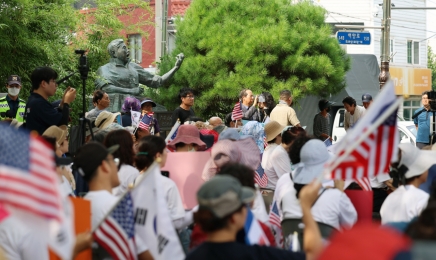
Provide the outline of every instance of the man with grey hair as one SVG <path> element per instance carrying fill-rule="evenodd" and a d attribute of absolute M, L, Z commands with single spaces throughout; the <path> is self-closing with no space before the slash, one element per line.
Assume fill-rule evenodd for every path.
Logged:
<path fill-rule="evenodd" d="M 290 107 L 292 103 L 292 96 L 290 91 L 288 90 L 282 90 L 280 93 L 280 98 L 279 102 L 276 106 L 272 111 L 270 115 L 270 119 L 271 121 L 275 121 L 282 125 L 288 126 L 289 125 L 300 127 L 301 127 L 300 122 L 297 117 L 295 110 L 291 107 Z"/>
<path fill-rule="evenodd" d="M 152 74 L 144 69 L 139 65 L 130 61 L 130 52 L 122 39 L 117 39 L 110 42 L 108 46 L 108 50 L 110 57 L 110 62 L 100 67 L 97 71 L 97 78 L 95 82 L 96 89 L 104 90 L 108 94 L 111 101 L 111 105 L 108 109 L 109 111 L 116 112 L 120 111 L 122 103 L 127 96 L 135 96 L 139 97 L 143 93 L 143 89 L 139 85 L 140 83 L 152 88 L 157 88 L 166 83 L 175 73 L 180 67 L 183 61 L 184 57 L 182 53 L 176 56 L 176 60 L 175 67 L 162 76 Z"/>

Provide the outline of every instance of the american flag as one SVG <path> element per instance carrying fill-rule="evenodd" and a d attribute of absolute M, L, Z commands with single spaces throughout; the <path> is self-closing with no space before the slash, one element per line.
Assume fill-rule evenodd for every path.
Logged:
<path fill-rule="evenodd" d="M 265 188 L 267 186 L 268 182 L 268 178 L 261 165 L 260 163 L 259 165 L 255 172 L 255 182 L 260 186 L 258 187 Z"/>
<path fill-rule="evenodd" d="M 243 114 L 241 109 L 241 105 L 238 101 L 234 106 L 232 113 L 232 120 L 241 120 L 243 118 Z"/>
<path fill-rule="evenodd" d="M 62 221 L 62 198 L 57 186 L 59 186 L 54 161 L 54 151 L 41 139 L 35 135 L 0 124 L 0 202 L 19 210 L 23 210 L 43 218 Z"/>
<path fill-rule="evenodd" d="M 269 222 L 273 225 L 278 227 L 281 228 L 281 223 L 278 209 L 277 202 L 275 201 L 273 201 L 269 215 Z"/>
<path fill-rule="evenodd" d="M 127 193 L 117 204 L 114 208 L 98 227 L 93 234 L 95 240 L 115 259 L 137 259 L 136 249 L 134 240 L 135 226 L 133 206 L 133 202 L 130 193 Z"/>
<path fill-rule="evenodd" d="M 402 99 L 396 99 L 393 83 L 390 80 L 384 87 L 382 91 L 353 129 L 349 132 L 341 142 L 337 152 L 338 157 L 328 163 L 328 169 L 332 170 L 332 177 L 336 179 L 349 179 L 360 180 L 364 178 L 370 177 L 389 172 L 389 166 L 391 161 L 396 158 L 398 141 L 397 118 L 397 111 Z"/>
<path fill-rule="evenodd" d="M 355 180 L 358 185 L 363 189 L 361 190 L 369 191 L 373 190 L 372 189 L 370 181 L 368 177 L 364 177 L 361 179 L 357 179 Z"/>
<path fill-rule="evenodd" d="M 177 135 L 179 126 L 181 125 L 180 120 L 177 120 L 176 122 L 170 131 L 170 132 L 166 138 L 165 140 L 167 144 L 171 142 L 173 140 L 174 140 Z"/>
<path fill-rule="evenodd" d="M 150 126 L 153 122 L 153 114 L 149 115 L 150 114 L 145 114 L 141 120 L 138 126 L 140 128 L 147 131 L 149 130 Z"/>

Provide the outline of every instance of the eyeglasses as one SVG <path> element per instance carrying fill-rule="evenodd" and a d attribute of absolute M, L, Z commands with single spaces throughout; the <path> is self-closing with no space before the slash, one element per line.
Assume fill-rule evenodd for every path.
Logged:
<path fill-rule="evenodd" d="M 427 100 L 429 98 L 425 97 L 422 97 L 422 100 Z"/>
<path fill-rule="evenodd" d="M 188 95 L 184 98 L 194 99 L 196 97 L 193 95 Z"/>

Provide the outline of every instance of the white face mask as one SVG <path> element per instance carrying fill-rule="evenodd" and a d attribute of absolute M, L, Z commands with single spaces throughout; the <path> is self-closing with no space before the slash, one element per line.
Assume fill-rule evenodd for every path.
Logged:
<path fill-rule="evenodd" d="M 188 152 L 195 152 L 196 151 L 194 147 L 192 145 L 191 149 L 188 150 Z"/>
<path fill-rule="evenodd" d="M 10 87 L 12 88 L 8 88 L 8 93 L 12 96 L 17 96 L 19 94 L 20 90 L 20 88 Z"/>

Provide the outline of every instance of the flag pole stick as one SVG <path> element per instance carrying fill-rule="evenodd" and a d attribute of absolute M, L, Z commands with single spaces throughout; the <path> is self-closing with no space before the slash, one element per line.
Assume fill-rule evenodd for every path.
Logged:
<path fill-rule="evenodd" d="M 330 176 L 328 176 L 330 180 L 331 178 L 331 174 L 332 170 L 336 168 L 339 164 L 343 162 L 353 150 L 355 150 L 360 143 L 365 139 L 389 117 L 400 105 L 403 101 L 403 97 L 400 97 L 394 102 L 392 106 L 385 110 L 382 115 L 378 118 L 377 119 L 374 124 L 371 125 L 370 128 L 361 135 L 359 137 L 357 141 L 352 143 L 345 151 L 345 152 L 338 157 L 336 159 L 333 163 L 332 166 L 328 167 L 326 170 Z"/>

